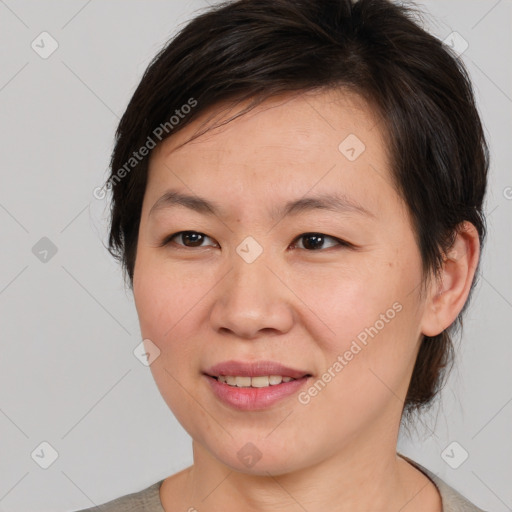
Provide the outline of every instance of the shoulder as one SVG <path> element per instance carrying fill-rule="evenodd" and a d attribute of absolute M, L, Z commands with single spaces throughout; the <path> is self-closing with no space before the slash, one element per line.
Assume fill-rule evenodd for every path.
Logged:
<path fill-rule="evenodd" d="M 164 480 L 161 480 L 140 491 L 125 495 L 100 505 L 86 509 L 82 509 L 75 512 L 165 512 L 161 504 L 159 492 L 161 486 Z"/>
<path fill-rule="evenodd" d="M 433 473 L 429 472 L 430 477 L 438 488 L 441 495 L 443 506 L 443 512 L 485 512 L 469 501 L 457 491 Z"/>
<path fill-rule="evenodd" d="M 442 499 L 443 512 L 486 512 L 473 504 L 434 473 L 416 462 L 400 454 L 400 456 L 409 462 L 426 475 L 436 486 Z"/>

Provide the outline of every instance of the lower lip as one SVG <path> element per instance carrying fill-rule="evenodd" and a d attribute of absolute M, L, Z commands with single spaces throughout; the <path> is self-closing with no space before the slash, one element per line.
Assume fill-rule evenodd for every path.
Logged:
<path fill-rule="evenodd" d="M 215 395 L 224 403 L 239 410 L 263 410 L 268 408 L 277 402 L 293 395 L 304 385 L 308 379 L 306 376 L 302 378 L 279 384 L 260 388 L 246 387 L 245 388 L 232 386 L 225 383 L 220 382 L 215 378 L 205 375 Z"/>

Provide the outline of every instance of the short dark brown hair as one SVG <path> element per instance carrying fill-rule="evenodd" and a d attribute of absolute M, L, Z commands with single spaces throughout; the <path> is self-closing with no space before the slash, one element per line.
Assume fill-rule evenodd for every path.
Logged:
<path fill-rule="evenodd" d="M 382 0 L 239 0 L 217 4 L 194 18 L 156 55 L 146 70 L 118 126 L 111 161 L 111 173 L 105 185 L 112 191 L 109 251 L 122 265 L 132 287 L 141 209 L 147 181 L 148 158 L 140 158 L 139 150 L 173 135 L 210 108 L 224 101 L 240 102 L 251 99 L 249 107 L 228 121 L 246 112 L 266 99 L 283 93 L 327 89 L 342 89 L 356 93 L 372 107 L 383 122 L 391 156 L 393 184 L 409 210 L 422 260 L 425 279 L 437 275 L 445 252 L 451 245 L 464 220 L 476 226 L 482 248 L 486 229 L 482 207 L 487 183 L 489 153 L 469 76 L 461 60 L 439 40 L 421 27 L 421 12 L 411 3 L 407 6 Z M 462 326 L 462 315 L 469 302 L 469 298 L 456 321 L 438 336 L 423 337 L 402 411 L 410 413 L 427 407 L 441 388 L 453 359 L 452 335 Z"/>

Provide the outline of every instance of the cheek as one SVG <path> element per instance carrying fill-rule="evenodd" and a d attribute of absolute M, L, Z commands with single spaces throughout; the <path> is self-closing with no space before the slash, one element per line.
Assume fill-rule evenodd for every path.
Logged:
<path fill-rule="evenodd" d="M 308 326 L 317 326 L 318 331 L 314 333 L 315 341 L 329 354 L 350 348 L 350 342 L 358 337 L 363 342 L 369 335 L 367 330 L 376 324 L 379 331 L 389 330 L 389 325 L 394 322 L 399 305 L 392 306 L 397 302 L 403 304 L 405 297 L 403 281 L 407 279 L 398 272 L 384 265 L 376 259 L 370 262 L 361 262 L 357 265 L 325 269 L 309 270 L 307 277 L 298 275 L 296 281 L 292 285 L 294 292 L 310 309 Z"/>
<path fill-rule="evenodd" d="M 406 394 L 418 347 L 418 333 L 417 305 L 409 298 L 394 300 L 398 295 L 383 293 L 382 300 L 364 308 L 364 312 L 353 318 L 344 317 L 346 324 L 338 323 L 338 330 L 341 334 L 329 350 L 324 366 L 331 371 L 326 380 L 332 380 L 326 387 L 324 396 L 317 406 L 330 410 L 338 425 L 345 425 L 348 430 L 356 429 L 377 419 L 384 411 L 402 407 Z"/>
<path fill-rule="evenodd" d="M 196 314 L 201 305 L 201 301 L 209 287 L 206 276 L 199 279 L 196 272 L 188 271 L 182 266 L 174 269 L 158 261 L 153 261 L 141 259 L 134 278 L 134 298 L 140 325 L 142 336 L 150 339 L 158 346 L 161 351 L 165 350 L 172 340 L 187 339 L 187 332 L 183 332 L 190 323 L 189 319 Z"/>
<path fill-rule="evenodd" d="M 202 411 L 188 390 L 197 368 L 192 363 L 197 356 L 197 347 L 189 343 L 193 336 L 192 328 L 198 323 L 190 320 L 195 313 L 197 316 L 201 298 L 205 293 L 204 286 L 199 286 L 197 280 L 183 272 L 178 275 L 160 262 L 145 260 L 141 256 L 134 275 L 133 293 L 143 339 L 148 339 L 158 347 L 160 354 L 150 365 L 151 373 L 163 399 L 181 424 L 186 424 L 189 431 L 192 427 L 188 425 L 190 412 L 195 411 L 194 420 L 202 424 L 201 418 Z M 200 280 L 205 285 L 204 280 Z"/>
<path fill-rule="evenodd" d="M 304 297 L 304 302 L 311 306 L 309 327 L 316 326 L 316 331 L 311 333 L 322 352 L 322 365 L 333 373 L 345 377 L 333 379 L 360 392 L 378 380 L 371 370 L 394 385 L 399 385 L 408 371 L 415 354 L 419 332 L 420 311 L 417 290 L 412 284 L 420 279 L 420 264 L 411 264 L 412 258 L 404 261 L 395 260 L 390 264 L 388 259 L 376 259 L 370 264 L 332 272 L 328 275 L 310 273 L 307 286 L 298 280 L 296 284 L 297 295 Z M 340 355 L 343 361 L 334 367 Z"/>
<path fill-rule="evenodd" d="M 323 428 L 327 438 L 344 440 L 352 434 L 377 422 L 386 413 L 398 409 L 402 408 L 415 357 L 415 323 L 411 316 L 413 310 L 411 305 L 396 301 L 383 300 L 381 308 L 376 304 L 368 306 L 356 316 L 351 317 L 340 310 L 340 320 L 335 326 L 337 335 L 330 345 L 322 350 L 322 368 L 311 384 L 299 398 L 308 417 L 313 418 L 324 417 L 330 420 Z"/>

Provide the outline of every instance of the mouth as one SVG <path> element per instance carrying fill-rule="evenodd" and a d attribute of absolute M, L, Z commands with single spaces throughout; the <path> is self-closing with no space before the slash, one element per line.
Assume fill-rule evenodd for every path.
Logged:
<path fill-rule="evenodd" d="M 263 388 L 293 381 L 298 380 L 288 376 L 277 375 L 259 376 L 250 377 L 248 376 L 231 376 L 221 375 L 217 376 L 207 375 L 210 377 L 215 379 L 219 382 L 226 384 L 233 387 L 246 388 L 250 387 L 255 388 Z M 310 377 L 310 374 L 306 374 L 302 377 Z"/>
<path fill-rule="evenodd" d="M 312 376 L 308 371 L 289 367 L 276 362 L 265 360 L 259 361 L 245 362 L 231 360 L 219 363 L 202 372 L 206 375 L 232 386 L 243 387 L 264 387 L 274 385 L 278 385 L 284 382 L 300 379 L 306 376 Z"/>
<path fill-rule="evenodd" d="M 275 403 L 293 395 L 304 386 L 312 374 L 307 371 L 289 367 L 270 361 L 243 362 L 235 361 L 227 361 L 213 366 L 202 373 L 208 380 L 215 395 L 224 403 L 238 409 L 249 410 L 266 409 Z"/>

